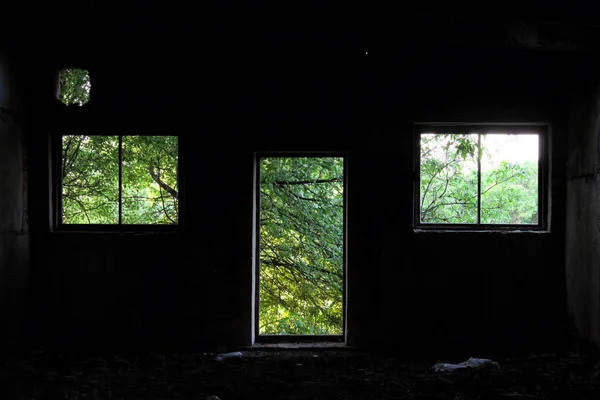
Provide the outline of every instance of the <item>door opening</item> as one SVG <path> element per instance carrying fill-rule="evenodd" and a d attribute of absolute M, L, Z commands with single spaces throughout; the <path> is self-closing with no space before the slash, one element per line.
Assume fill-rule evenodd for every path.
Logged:
<path fill-rule="evenodd" d="M 257 230 L 256 251 L 256 292 L 255 333 L 257 340 L 295 336 L 299 339 L 343 340 L 345 328 L 345 166 L 344 156 L 285 156 L 263 155 L 257 159 L 258 165 L 256 221 Z"/>

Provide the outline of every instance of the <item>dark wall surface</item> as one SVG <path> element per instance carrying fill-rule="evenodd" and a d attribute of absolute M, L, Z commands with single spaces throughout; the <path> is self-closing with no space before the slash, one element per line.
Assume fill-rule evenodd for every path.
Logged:
<path fill-rule="evenodd" d="M 29 241 L 27 217 L 27 156 L 25 148 L 23 121 L 20 117 L 22 110 L 19 103 L 18 94 L 20 83 L 15 72 L 16 66 L 8 54 L 0 52 L 0 313 L 4 327 L 0 333 L 0 349 L 9 344 L 20 342 L 26 331 L 27 297 L 29 261 Z"/>
<path fill-rule="evenodd" d="M 212 29 L 206 37 L 202 28 L 152 21 L 123 28 L 122 35 L 114 32 L 70 41 L 49 51 L 41 47 L 31 84 L 32 120 L 30 203 L 32 242 L 32 310 L 36 340 L 51 345 L 102 345 L 161 346 L 196 350 L 213 346 L 245 345 L 251 343 L 253 174 L 254 152 L 269 150 L 346 150 L 348 162 L 348 344 L 364 347 L 381 347 L 416 354 L 519 352 L 555 349 L 563 341 L 567 323 L 564 264 L 565 216 L 565 159 L 569 82 L 574 79 L 574 66 L 586 61 L 586 55 L 505 47 L 438 44 L 430 31 L 426 40 L 402 38 L 395 47 L 378 46 L 368 54 L 340 33 L 301 41 L 292 35 L 282 37 Z M 548 122 L 551 126 L 551 233 L 414 233 L 412 226 L 414 121 L 521 122 Z M 185 186 L 183 228 L 175 233 L 132 234 L 51 231 L 52 207 L 48 131 L 77 131 L 179 133 L 183 144 L 180 155 Z M 91 102 L 82 108 L 65 107 L 54 98 L 54 69 L 68 65 L 90 69 L 92 84 Z"/>
<path fill-rule="evenodd" d="M 578 346 L 581 353 L 588 353 L 595 345 L 596 352 L 600 342 L 600 284 L 599 227 L 600 217 L 598 179 L 599 147 L 598 148 L 600 105 L 598 91 L 598 77 L 596 71 L 588 73 L 587 85 L 579 85 L 574 92 L 569 126 L 567 173 L 567 215 L 566 238 L 566 270 L 569 313 L 571 325 L 575 338 L 580 339 Z"/>

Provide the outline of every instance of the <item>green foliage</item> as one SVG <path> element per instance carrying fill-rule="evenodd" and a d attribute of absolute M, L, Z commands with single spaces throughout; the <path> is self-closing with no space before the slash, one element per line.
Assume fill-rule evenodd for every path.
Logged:
<path fill-rule="evenodd" d="M 482 173 L 481 216 L 481 222 L 489 224 L 538 224 L 538 165 L 534 162 L 528 161 L 520 165 L 501 162 L 499 167 L 489 172 Z"/>
<path fill-rule="evenodd" d="M 66 135 L 62 139 L 62 192 L 63 224 L 119 224 L 119 136 L 100 136 Z M 178 190 L 177 181 L 178 175 L 177 136 L 122 136 L 122 224 L 170 224 L 177 223 L 178 215 Z"/>
<path fill-rule="evenodd" d="M 260 161 L 260 297 L 259 334 L 342 334 L 343 314 L 343 282 L 344 236 L 343 159 L 327 157 L 311 158 L 283 158 L 269 157 Z"/>
<path fill-rule="evenodd" d="M 93 136 L 69 135 L 62 138 L 62 189 L 63 223 L 88 224 L 118 224 L 118 136 Z"/>
<path fill-rule="evenodd" d="M 177 145 L 177 136 L 123 136 L 123 224 L 173 224 L 178 222 L 178 195 L 177 174 L 178 168 Z"/>
<path fill-rule="evenodd" d="M 79 69 L 63 69 L 59 71 L 59 100 L 66 105 L 77 104 L 81 106 L 89 101 L 91 85 L 89 74 L 87 70 Z"/>
<path fill-rule="evenodd" d="M 477 164 L 475 156 L 477 147 L 477 135 L 461 134 L 423 134 L 421 138 L 421 163 L 420 168 L 421 174 L 420 187 L 421 195 L 420 206 L 422 222 L 431 223 L 477 223 Z"/>
<path fill-rule="evenodd" d="M 431 223 L 478 224 L 478 162 L 495 161 L 490 148 L 483 147 L 479 142 L 478 134 L 455 134 L 421 134 L 420 187 L 420 209 L 421 223 Z M 496 163 L 493 169 L 481 169 L 481 224 L 536 224 L 538 220 L 538 164 L 533 161 L 525 161 L 519 164 L 511 163 L 502 160 Z"/>

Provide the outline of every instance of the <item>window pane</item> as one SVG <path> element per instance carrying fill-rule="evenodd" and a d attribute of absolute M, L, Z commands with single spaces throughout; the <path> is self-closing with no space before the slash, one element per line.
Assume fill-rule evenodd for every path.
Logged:
<path fill-rule="evenodd" d="M 478 135 L 470 133 L 460 134 L 442 134 L 427 133 L 421 134 L 420 175 L 420 217 L 422 223 L 477 223 L 477 158 Z"/>
<path fill-rule="evenodd" d="M 122 224 L 177 224 L 178 217 L 178 138 L 174 136 L 123 136 L 123 165 L 122 169 L 123 185 L 123 213 Z"/>
<path fill-rule="evenodd" d="M 66 224 L 118 224 L 118 136 L 100 136 L 66 135 L 62 137 L 62 221 Z"/>
<path fill-rule="evenodd" d="M 538 224 L 538 176 L 539 138 L 537 134 L 489 134 L 482 136 L 483 153 L 481 162 L 482 174 L 481 197 L 481 223 L 490 224 Z"/>

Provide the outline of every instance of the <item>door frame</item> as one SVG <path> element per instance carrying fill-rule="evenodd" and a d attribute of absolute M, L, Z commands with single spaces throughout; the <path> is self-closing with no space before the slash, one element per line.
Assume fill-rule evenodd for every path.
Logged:
<path fill-rule="evenodd" d="M 254 208 L 253 223 L 254 227 L 253 238 L 253 294 L 253 306 L 252 331 L 253 343 L 278 343 L 301 342 L 346 342 L 347 334 L 347 251 L 347 241 L 348 190 L 348 151 L 257 151 L 254 155 Z M 343 281 L 342 308 L 343 312 L 342 335 L 269 335 L 259 334 L 260 312 L 260 223 L 260 163 L 263 158 L 273 158 L 275 157 L 298 158 L 304 157 L 309 158 L 343 158 L 343 202 L 344 206 L 343 215 L 343 270 L 342 277 Z"/>

